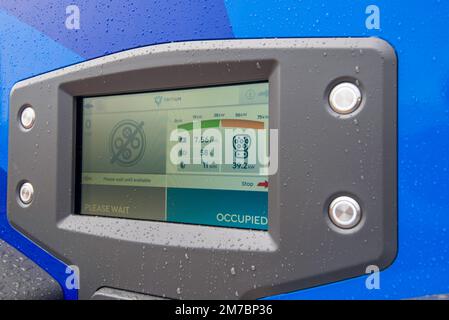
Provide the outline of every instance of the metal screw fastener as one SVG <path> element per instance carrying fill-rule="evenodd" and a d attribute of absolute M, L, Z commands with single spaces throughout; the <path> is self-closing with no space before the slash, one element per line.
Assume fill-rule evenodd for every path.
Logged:
<path fill-rule="evenodd" d="M 36 117 L 36 114 L 33 108 L 29 106 L 23 109 L 20 116 L 20 122 L 23 128 L 28 130 L 32 128 L 34 125 Z"/>
<path fill-rule="evenodd" d="M 357 201 L 350 197 L 346 196 L 338 197 L 332 201 L 329 207 L 329 216 L 331 220 L 334 224 L 340 228 L 347 229 L 355 227 L 359 223 L 361 219 L 361 210 L 360 206 Z"/>
<path fill-rule="evenodd" d="M 337 85 L 332 89 L 329 98 L 329 103 L 332 109 L 336 112 L 340 114 L 347 114 L 352 112 L 356 110 L 359 106 L 361 102 L 362 98 L 361 92 L 359 88 L 355 85 L 349 82 L 345 82 Z"/>
<path fill-rule="evenodd" d="M 34 193 L 34 188 L 31 183 L 27 182 L 25 182 L 20 186 L 19 193 L 19 198 L 22 203 L 23 204 L 27 205 L 31 203 L 33 201 Z"/>

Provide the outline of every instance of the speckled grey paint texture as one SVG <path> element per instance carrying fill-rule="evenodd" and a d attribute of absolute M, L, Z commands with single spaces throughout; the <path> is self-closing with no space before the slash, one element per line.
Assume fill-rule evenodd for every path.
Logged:
<path fill-rule="evenodd" d="M 0 299 L 3 300 L 54 300 L 63 298 L 62 290 L 55 280 L 37 265 L 4 241 L 0 239 Z"/>

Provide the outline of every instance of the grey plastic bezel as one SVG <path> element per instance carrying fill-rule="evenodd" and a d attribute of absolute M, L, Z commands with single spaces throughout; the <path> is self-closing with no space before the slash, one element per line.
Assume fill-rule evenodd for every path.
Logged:
<path fill-rule="evenodd" d="M 397 115 L 397 66 L 395 52 L 389 44 L 377 38 L 321 38 L 317 39 L 274 39 L 203 41 L 165 44 L 135 49 L 85 62 L 19 82 L 11 91 L 9 125 L 8 218 L 13 226 L 61 260 L 80 269 L 80 298 L 89 298 L 102 286 L 163 297 L 193 299 L 204 298 L 256 298 L 318 285 L 364 274 L 366 266 L 374 264 L 384 269 L 395 259 L 397 248 Z M 74 214 L 76 127 L 75 97 L 197 87 L 222 84 L 244 83 L 269 80 L 269 101 L 270 129 L 279 129 L 279 171 L 269 178 L 269 232 L 150 221 L 140 221 Z M 351 195 L 362 207 L 362 222 L 354 229 L 342 230 L 333 226 L 327 215 L 327 205 L 337 195 Z M 358 83 L 362 91 L 362 104 L 354 113 L 344 116 L 335 114 L 328 105 L 328 95 L 332 85 L 343 81 Z M 16 202 L 17 184 L 24 180 L 31 181 L 35 190 L 34 202 L 26 208 Z M 18 112 L 26 103 L 36 109 L 36 121 L 32 130 L 22 131 L 17 120 Z"/>

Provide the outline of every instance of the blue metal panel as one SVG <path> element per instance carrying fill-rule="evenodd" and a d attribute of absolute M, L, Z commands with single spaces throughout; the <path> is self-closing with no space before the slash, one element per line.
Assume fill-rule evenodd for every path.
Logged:
<path fill-rule="evenodd" d="M 104 55 L 122 50 L 145 45 L 183 40 L 226 38 L 232 37 L 232 31 L 226 13 L 223 1 L 192 0 L 188 1 L 169 0 L 152 2 L 148 1 L 123 1 L 119 0 L 105 1 L 99 1 L 79 0 L 75 2 L 70 0 L 46 0 L 42 1 L 16 0 L 2 0 L 0 5 L 3 9 L 57 42 L 87 59 Z M 80 30 L 70 30 L 64 27 L 66 16 L 66 7 L 75 3 L 80 11 Z"/>
<path fill-rule="evenodd" d="M 68 290 L 65 285 L 66 277 L 66 265 L 59 261 L 28 240 L 10 226 L 6 214 L 6 188 L 8 125 L 8 112 L 9 94 L 13 85 L 20 80 L 92 58 L 110 53 L 144 45 L 181 40 L 224 38 L 232 37 L 232 33 L 223 2 L 195 1 L 162 1 L 153 3 L 146 1 L 129 2 L 117 0 L 107 2 L 77 1 L 81 14 L 82 27 L 78 30 L 69 30 L 65 27 L 66 7 L 74 1 L 36 0 L 2 0 L 0 4 L 0 68 L 1 72 L 0 95 L 1 106 L 0 113 L 0 237 L 24 253 L 47 271 L 61 284 L 67 299 L 77 298 L 77 290 Z"/>
<path fill-rule="evenodd" d="M 444 1 L 421 2 L 417 1 L 374 1 L 380 10 L 380 30 L 368 30 L 365 25 L 367 7 L 372 1 L 274 1 L 225 1 L 235 37 L 304 37 L 335 36 L 378 36 L 390 42 L 397 50 L 399 65 L 399 155 L 399 254 L 394 264 L 381 275 L 381 290 L 366 290 L 364 277 L 293 293 L 277 296 L 281 299 L 351 299 L 403 298 L 449 292 L 449 250 L 447 244 L 449 237 L 448 201 L 449 197 L 449 66 L 447 21 L 449 21 L 449 3 Z"/>
<path fill-rule="evenodd" d="M 10 227 L 6 215 L 6 183 L 7 161 L 8 103 L 10 91 L 15 82 L 21 79 L 81 61 L 80 57 L 64 47 L 50 39 L 46 36 L 2 11 L 0 11 L 0 31 L 1 83 L 0 100 L 2 105 L 0 123 L 0 225 L 0 237 L 24 253 L 63 284 L 67 276 L 65 272 L 66 267 L 63 263 L 52 257 Z M 76 298 L 76 291 L 70 290 L 65 290 L 65 296 L 69 299 Z"/>

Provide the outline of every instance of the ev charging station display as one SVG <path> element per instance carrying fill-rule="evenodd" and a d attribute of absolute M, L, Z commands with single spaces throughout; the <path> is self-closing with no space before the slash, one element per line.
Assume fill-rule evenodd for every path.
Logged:
<path fill-rule="evenodd" d="M 268 134 L 268 82 L 235 85 L 81 98 L 81 122 L 78 127 L 81 131 L 81 187 L 79 213 L 115 217 L 268 230 L 268 178 L 257 158 L 258 151 L 267 154 Z"/>
<path fill-rule="evenodd" d="M 131 50 L 89 61 L 18 82 L 12 90 L 10 103 L 9 162 L 15 165 L 8 166 L 8 216 L 12 224 L 52 254 L 66 259 L 83 270 L 79 293 L 82 299 L 105 294 L 101 289 L 138 292 L 151 297 L 186 298 L 256 298 L 361 275 L 367 263 L 387 267 L 395 259 L 397 250 L 396 143 L 397 64 L 395 52 L 387 42 L 373 38 L 342 39 L 336 38 L 304 39 L 291 38 L 202 41 L 164 44 Z M 179 264 L 187 255 L 189 262 L 180 274 Z M 141 280 L 143 263 L 147 272 L 144 285 Z M 96 276 L 99 267 L 104 268 L 101 279 Z M 229 270 L 234 270 L 237 276 L 229 278 Z M 33 154 L 36 144 L 40 147 L 37 156 Z M 328 252 L 339 252 L 331 260 Z"/>

